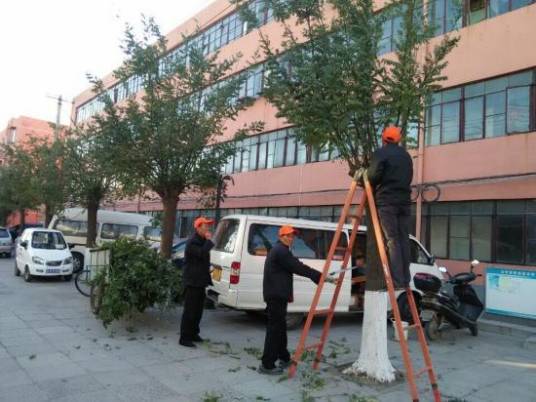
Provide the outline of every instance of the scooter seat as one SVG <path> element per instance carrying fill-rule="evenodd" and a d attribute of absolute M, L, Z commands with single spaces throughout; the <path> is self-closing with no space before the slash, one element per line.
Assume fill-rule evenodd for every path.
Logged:
<path fill-rule="evenodd" d="M 455 275 L 449 282 L 456 285 L 465 284 L 469 283 L 475 280 L 477 276 L 476 275 L 476 274 L 472 272 L 467 272 L 469 273 L 460 273 Z"/>

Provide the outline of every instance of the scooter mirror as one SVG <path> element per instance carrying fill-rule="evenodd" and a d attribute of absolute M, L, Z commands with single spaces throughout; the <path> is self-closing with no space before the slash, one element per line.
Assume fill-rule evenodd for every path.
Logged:
<path fill-rule="evenodd" d="M 474 267 L 480 264 L 479 260 L 476 259 L 472 261 L 471 264 L 473 267 Z"/>
<path fill-rule="evenodd" d="M 445 273 L 447 273 L 447 269 L 444 267 L 440 267 L 438 268 L 440 272 Z"/>

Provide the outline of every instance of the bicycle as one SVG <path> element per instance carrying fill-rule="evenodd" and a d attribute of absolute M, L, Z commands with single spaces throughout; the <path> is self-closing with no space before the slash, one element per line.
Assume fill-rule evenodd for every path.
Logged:
<path fill-rule="evenodd" d="M 80 271 L 75 274 L 75 287 L 83 296 L 90 297 L 91 286 L 90 282 L 91 278 L 91 269 L 85 269 Z"/>
<path fill-rule="evenodd" d="M 411 186 L 411 201 L 413 202 L 417 201 L 419 197 L 422 197 L 423 202 L 433 202 L 438 201 L 441 195 L 441 189 L 437 184 L 433 183 L 422 183 L 424 184 L 415 185 Z"/>

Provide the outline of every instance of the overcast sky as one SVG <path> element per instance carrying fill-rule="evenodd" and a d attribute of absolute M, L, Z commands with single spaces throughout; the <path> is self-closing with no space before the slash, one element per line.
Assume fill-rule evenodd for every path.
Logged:
<path fill-rule="evenodd" d="M 155 17 L 163 33 L 167 33 L 208 5 L 214 0 L 45 0 L 18 0 L 0 2 L 0 131 L 6 126 L 9 118 L 24 115 L 54 122 L 56 115 L 56 101 L 46 97 L 60 95 L 69 100 L 88 87 L 86 72 L 101 76 L 110 72 L 119 65 L 123 57 L 119 47 L 126 21 L 138 27 L 141 13 Z M 62 110 L 62 123 L 68 124 L 71 111 L 71 103 L 65 103 Z"/>

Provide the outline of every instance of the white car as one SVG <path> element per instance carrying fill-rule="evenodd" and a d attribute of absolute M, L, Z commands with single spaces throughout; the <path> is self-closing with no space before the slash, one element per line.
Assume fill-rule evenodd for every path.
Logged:
<path fill-rule="evenodd" d="M 31 229 L 26 229 L 22 234 L 16 248 L 15 269 L 15 275 L 19 277 L 22 273 L 26 282 L 30 282 L 33 276 L 60 276 L 66 281 L 71 281 L 73 270 L 73 258 L 68 245 L 60 231 L 40 228 L 33 228 Z"/>

